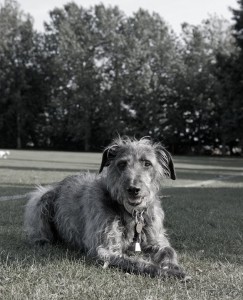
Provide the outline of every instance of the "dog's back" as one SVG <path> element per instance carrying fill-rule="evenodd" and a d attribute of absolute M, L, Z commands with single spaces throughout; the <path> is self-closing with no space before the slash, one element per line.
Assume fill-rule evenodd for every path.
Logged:
<path fill-rule="evenodd" d="M 94 241 L 98 236 L 104 224 L 111 216 L 114 211 L 112 208 L 115 204 L 112 204 L 109 210 L 107 199 L 107 192 L 105 184 L 101 176 L 88 173 L 80 174 L 82 173 L 65 178 L 63 181 L 44 187 L 40 186 L 34 192 L 30 193 L 30 198 L 26 206 L 25 217 L 25 230 L 31 243 L 36 243 L 43 244 L 47 242 L 52 243 L 60 239 L 76 247 L 89 251 L 93 248 Z M 106 218 L 103 214 L 110 214 Z M 96 234 L 91 236 L 92 231 Z M 89 228 L 93 226 L 94 228 Z"/>

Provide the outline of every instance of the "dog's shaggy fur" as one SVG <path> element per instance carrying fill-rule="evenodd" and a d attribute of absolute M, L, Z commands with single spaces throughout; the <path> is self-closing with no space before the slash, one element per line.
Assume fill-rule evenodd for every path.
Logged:
<path fill-rule="evenodd" d="M 31 242 L 36 243 L 54 242 L 59 239 L 83 251 L 96 260 L 102 262 L 106 265 L 115 266 L 125 271 L 140 274 L 147 274 L 151 276 L 175 276 L 179 278 L 185 278 L 185 272 L 178 266 L 176 253 L 167 239 L 163 225 L 164 212 L 162 210 L 158 193 L 162 178 L 169 177 L 175 180 L 175 173 L 172 159 L 169 153 L 159 144 L 155 144 L 146 138 L 139 140 L 124 138 L 119 138 L 110 145 L 104 151 L 99 175 L 88 174 L 80 174 L 68 177 L 59 183 L 44 187 L 40 187 L 32 193 L 26 208 L 25 219 L 25 228 Z M 137 216 L 141 216 L 139 220 L 143 225 L 139 241 L 141 245 L 142 255 L 134 255 L 134 242 L 138 233 L 135 229 L 137 225 Z"/>

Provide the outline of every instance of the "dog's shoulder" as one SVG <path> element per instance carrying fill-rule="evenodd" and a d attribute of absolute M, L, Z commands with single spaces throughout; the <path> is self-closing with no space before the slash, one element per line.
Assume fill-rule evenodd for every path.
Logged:
<path fill-rule="evenodd" d="M 152 205 L 151 204 L 147 210 L 144 215 L 146 223 L 149 225 L 153 225 L 155 223 L 159 222 L 159 223 L 163 222 L 164 217 L 164 213 L 163 209 L 159 200 L 155 200 Z"/>

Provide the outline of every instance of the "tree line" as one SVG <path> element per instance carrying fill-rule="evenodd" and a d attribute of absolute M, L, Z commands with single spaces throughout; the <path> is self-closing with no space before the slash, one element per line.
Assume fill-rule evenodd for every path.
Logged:
<path fill-rule="evenodd" d="M 184 23 L 181 33 L 178 37 L 159 14 L 140 9 L 132 16 L 127 16 L 117 7 L 107 7 L 102 4 L 86 9 L 72 2 L 50 11 L 50 21 L 45 23 L 45 32 L 37 32 L 33 27 L 33 21 L 30 15 L 23 13 L 17 2 L 13 0 L 7 0 L 0 7 L 0 148 L 26 148 L 93 151 L 100 151 L 116 134 L 140 137 L 150 135 L 155 141 L 161 141 L 174 153 L 213 154 L 211 153 L 233 154 L 243 148 L 243 0 L 238 0 L 239 9 L 232 9 L 233 26 L 223 19 L 213 15 L 196 26 Z"/>

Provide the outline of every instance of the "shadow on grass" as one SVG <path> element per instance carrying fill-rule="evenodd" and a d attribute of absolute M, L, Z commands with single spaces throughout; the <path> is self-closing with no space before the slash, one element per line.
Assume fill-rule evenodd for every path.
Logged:
<path fill-rule="evenodd" d="M 241 157 L 236 158 L 236 157 L 210 157 L 207 156 L 203 157 L 194 156 L 182 157 L 178 156 L 174 158 L 177 163 L 181 163 L 193 165 L 198 166 L 196 165 L 211 166 L 231 167 L 233 166 L 239 168 L 243 168 L 243 162 Z"/>
<path fill-rule="evenodd" d="M 65 245 L 61 244 L 38 246 L 33 246 L 28 243 L 23 230 L 23 217 L 26 200 L 12 200 L 0 202 L 0 238 L 1 242 L 0 247 L 0 264 L 5 265 L 28 267 L 34 264 L 46 265 L 51 262 L 59 261 L 65 259 L 69 261 L 85 260 L 89 265 L 91 261 L 84 257 L 82 252 L 69 248 Z"/>
<path fill-rule="evenodd" d="M 6 183 L 0 183 L 0 200 L 1 202 L 1 198 L 7 196 L 24 195 L 34 189 L 35 186 L 31 184 L 18 184 L 12 183 L 14 184 Z M 1 224 L 1 220 L 0 218 L 0 222 Z M 11 199 L 12 198 L 8 199 L 11 200 Z"/>
<path fill-rule="evenodd" d="M 243 188 L 237 188 L 225 189 L 221 188 L 174 188 L 165 190 L 170 197 L 162 199 L 163 205 L 165 212 L 165 226 L 169 235 L 173 247 L 180 253 L 188 253 L 199 258 L 225 262 L 226 261 L 238 264 L 243 264 L 242 249 L 243 233 L 243 221 L 242 217 L 243 205 Z M 22 226 L 25 200 L 16 200 L 0 202 L 0 243 L 1 264 L 9 264 L 13 265 L 21 263 L 23 267 L 27 267 L 33 264 L 46 264 L 50 262 L 66 259 L 71 260 L 84 260 L 83 254 L 76 250 L 69 249 L 64 245 L 53 245 L 42 247 L 32 247 L 28 244 L 24 235 Z M 84 259 L 89 263 L 91 261 Z"/>
<path fill-rule="evenodd" d="M 36 159 L 18 158 L 11 158 L 10 161 L 24 161 L 26 163 L 30 162 L 41 163 L 58 164 L 66 164 L 70 166 L 70 164 L 74 164 L 76 165 L 85 163 L 78 161 L 78 159 L 74 162 L 70 161 L 58 160 L 48 159 L 50 160 Z M 99 164 L 100 163 L 95 163 L 89 162 L 86 164 L 94 166 L 98 168 Z"/>
<path fill-rule="evenodd" d="M 180 178 L 182 176 L 187 179 L 190 177 L 198 176 L 199 177 L 202 175 L 209 175 L 209 179 L 210 177 L 210 175 L 215 177 L 224 176 L 242 176 L 243 174 L 243 170 L 227 169 L 228 170 L 222 169 L 213 168 L 211 169 L 198 169 L 196 168 L 192 170 L 191 169 L 183 168 L 177 168 L 176 173 L 179 174 Z"/>
<path fill-rule="evenodd" d="M 22 167 L 14 166 L 1 166 L 0 170 L 1 169 L 14 170 L 29 171 L 27 170 L 34 171 L 40 171 L 57 172 L 87 172 L 88 168 L 90 172 L 97 172 L 98 170 L 98 165 L 94 165 L 96 166 L 93 168 L 88 164 L 87 163 L 87 168 L 83 168 L 84 169 L 79 168 L 82 166 L 83 167 L 83 163 L 80 167 L 78 165 L 77 168 L 56 168 L 38 167 L 26 167 L 20 166 Z"/>

